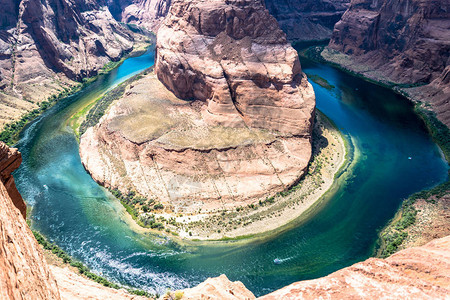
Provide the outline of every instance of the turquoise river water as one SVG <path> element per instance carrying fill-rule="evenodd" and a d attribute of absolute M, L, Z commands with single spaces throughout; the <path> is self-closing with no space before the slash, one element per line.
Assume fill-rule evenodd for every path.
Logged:
<path fill-rule="evenodd" d="M 317 99 L 317 107 L 332 120 L 348 138 L 352 147 L 353 164 L 336 179 L 334 190 L 326 195 L 310 216 L 280 233 L 260 239 L 242 242 L 191 243 L 181 245 L 170 239 L 142 233 L 131 228 L 126 221 L 125 211 L 118 201 L 94 182 L 81 165 L 76 138 L 66 122 L 75 112 L 116 84 L 152 65 L 154 61 L 153 49 L 144 55 L 127 59 L 120 67 L 105 75 L 79 93 L 61 101 L 26 128 L 17 146 L 23 154 L 23 164 L 15 174 L 18 188 L 32 209 L 32 226 L 71 255 L 88 265 L 93 271 L 113 281 L 163 294 L 167 288 L 177 289 L 195 285 L 209 277 L 225 274 L 232 280 L 240 280 L 257 295 L 265 294 L 296 281 L 320 277 L 364 259 L 374 254 L 378 232 L 393 216 L 404 198 L 413 193 L 433 186 L 447 179 L 447 166 L 437 146 L 432 141 L 420 119 L 413 112 L 412 105 L 405 99 L 389 90 L 348 75 L 328 66 L 302 60 L 302 65 L 306 73 L 324 77 L 335 88 L 327 89 L 313 83 Z M 274 258 L 279 258 L 282 264 L 273 264 Z"/>

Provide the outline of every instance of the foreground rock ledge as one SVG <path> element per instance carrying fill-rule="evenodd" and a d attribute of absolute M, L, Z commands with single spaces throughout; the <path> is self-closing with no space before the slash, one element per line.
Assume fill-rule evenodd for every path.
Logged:
<path fill-rule="evenodd" d="M 297 282 L 259 298 L 264 300 L 287 299 L 421 299 L 447 299 L 450 292 L 450 236 L 435 240 L 423 246 L 403 250 L 386 259 L 371 258 L 363 262 L 358 263 L 321 278 L 312 280 Z M 196 287 L 184 290 L 184 299 L 256 299 L 246 287 L 240 282 L 231 282 L 225 275 L 215 278 L 210 278 Z"/>
<path fill-rule="evenodd" d="M 156 73 L 159 81 L 151 74 L 128 86 L 123 97 L 115 103 L 97 126 L 88 130 L 81 138 L 80 149 L 82 163 L 96 181 L 107 187 L 119 189 L 123 192 L 135 191 L 147 198 L 164 204 L 167 212 L 183 212 L 194 213 L 223 210 L 249 204 L 288 188 L 304 174 L 311 156 L 311 133 L 315 107 L 314 91 L 302 71 L 296 51 L 290 46 L 275 20 L 258 0 L 246 1 L 225 1 L 221 0 L 201 1 L 174 1 L 168 16 L 158 31 Z"/>

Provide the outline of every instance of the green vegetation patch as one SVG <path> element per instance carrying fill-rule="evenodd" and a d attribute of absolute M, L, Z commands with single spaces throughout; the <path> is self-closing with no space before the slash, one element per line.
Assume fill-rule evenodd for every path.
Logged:
<path fill-rule="evenodd" d="M 412 195 L 404 201 L 401 208 L 397 214 L 388 225 L 380 234 L 380 247 L 378 250 L 378 256 L 385 258 L 391 255 L 399 250 L 401 246 L 408 236 L 407 229 L 411 226 L 415 224 L 416 220 L 417 211 L 414 207 L 415 202 L 420 199 L 423 199 L 430 203 L 435 204 L 437 200 L 450 193 L 450 171 L 447 181 L 431 189 L 419 192 Z M 442 151 L 447 161 L 450 159 L 450 132 L 449 128 L 438 120 L 433 112 L 423 109 L 419 103 L 415 107 L 416 113 L 423 119 L 433 139 Z"/>
<path fill-rule="evenodd" d="M 317 84 L 324 88 L 328 90 L 331 90 L 335 88 L 335 86 L 331 84 L 325 79 L 318 75 L 312 74 L 307 74 L 308 78 L 310 79 Z"/>
<path fill-rule="evenodd" d="M 6 124 L 3 130 L 0 134 L 0 140 L 6 143 L 7 145 L 12 146 L 18 142 L 20 133 L 25 127 L 26 125 L 44 112 L 50 108 L 57 102 L 62 99 L 67 97 L 79 91 L 85 87 L 87 83 L 84 82 L 70 88 L 65 88 L 57 95 L 53 95 L 45 101 L 38 103 L 39 107 L 29 112 L 22 116 L 20 120 L 10 123 Z"/>
<path fill-rule="evenodd" d="M 123 82 L 113 89 L 108 92 L 102 97 L 100 97 L 93 107 L 89 111 L 84 121 L 82 122 L 78 131 L 78 136 L 81 136 L 88 128 L 96 125 L 109 107 L 113 101 L 120 99 L 123 95 L 127 86 L 131 83 L 142 78 L 145 74 L 146 75 L 153 70 L 153 67 L 150 67 L 143 72 L 130 78 Z"/>

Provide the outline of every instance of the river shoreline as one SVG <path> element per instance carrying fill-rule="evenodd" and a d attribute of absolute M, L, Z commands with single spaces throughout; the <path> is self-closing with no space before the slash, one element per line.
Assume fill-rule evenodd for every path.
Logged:
<path fill-rule="evenodd" d="M 18 119 L 4 125 L 0 132 L 0 140 L 11 146 L 15 145 L 19 140 L 21 132 L 32 122 L 57 103 L 64 99 L 72 96 L 83 90 L 98 79 L 100 75 L 105 75 L 118 67 L 128 58 L 142 55 L 154 42 L 152 38 L 147 42 L 142 42 L 136 43 L 131 51 L 124 54 L 120 60 L 116 62 L 111 61 L 108 63 L 93 76 L 84 78 L 82 82 L 74 82 L 70 89 L 65 89 L 61 91 L 57 91 L 46 100 L 39 103 L 37 108 L 25 113 Z"/>
<path fill-rule="evenodd" d="M 405 199 L 395 215 L 379 232 L 375 256 L 385 258 L 400 250 L 425 244 L 435 238 L 443 237 L 450 234 L 450 225 L 445 221 L 450 214 L 448 207 L 450 187 L 450 172 L 449 178 L 444 182 L 434 187 L 412 195 Z M 368 67 L 353 60 L 349 56 L 330 49 L 321 44 L 299 50 L 303 56 L 314 61 L 327 64 L 351 75 L 392 90 L 408 99 L 414 106 L 414 111 L 423 121 L 434 142 L 438 145 L 445 160 L 450 163 L 450 129 L 438 119 L 435 113 L 428 104 L 415 93 L 409 93 L 421 85 L 402 85 L 386 80 L 383 75 L 373 71 Z"/>

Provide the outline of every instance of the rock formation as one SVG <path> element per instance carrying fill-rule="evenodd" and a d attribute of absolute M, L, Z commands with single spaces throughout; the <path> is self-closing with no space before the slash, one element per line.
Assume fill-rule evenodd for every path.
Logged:
<path fill-rule="evenodd" d="M 26 205 L 16 187 L 12 173 L 15 170 L 21 165 L 22 159 L 20 152 L 14 148 L 9 148 L 7 145 L 0 141 L 0 180 L 3 185 L 16 208 L 18 208 L 25 220 L 26 216 Z"/>
<path fill-rule="evenodd" d="M 10 149 L 0 141 L 0 168 L 1 172 L 0 193 L 0 299 L 59 299 L 59 293 L 56 282 L 49 270 L 47 265 L 44 260 L 41 249 L 30 230 L 25 220 L 23 212 L 19 211 L 18 206 L 22 209 L 23 201 L 16 189 L 11 173 L 20 165 L 21 159 L 20 153 L 15 149 Z M 20 200 L 21 205 L 17 205 Z M 14 202 L 11 198 L 15 197 Z"/>
<path fill-rule="evenodd" d="M 269 11 L 278 21 L 282 30 L 286 33 L 289 40 L 294 41 L 312 41 L 330 39 L 335 23 L 339 21 L 341 17 L 347 8 L 350 0 L 288 0 L 264 0 L 266 6 Z"/>
<path fill-rule="evenodd" d="M 170 0 L 108 0 L 108 6 L 115 19 L 125 23 L 135 24 L 147 28 L 147 29 L 156 31 L 168 12 L 172 1 Z"/>
<path fill-rule="evenodd" d="M 366 0 L 353 0 L 350 7 L 335 27 L 329 48 L 348 55 L 353 61 L 343 65 L 375 80 L 399 84 L 405 87 L 432 83 L 428 86 L 404 90 L 415 99 L 429 101 L 437 112 L 440 119 L 448 125 L 450 124 L 450 95 L 448 89 L 450 53 L 450 2 L 439 0 L 432 1 L 414 0 L 409 1 L 389 0 L 378 1 Z M 358 71 L 358 64 L 363 65 L 366 70 Z"/>
<path fill-rule="evenodd" d="M 74 80 L 80 80 L 88 76 L 94 75 L 108 62 L 117 60 L 126 52 L 131 50 L 133 46 L 133 37 L 130 32 L 117 23 L 109 12 L 103 1 L 85 0 L 67 1 L 46 0 L 44 1 L 36 0 L 8 1 L 2 1 L 2 7 L 0 29 L 0 88 L 2 92 L 0 96 L 0 126 L 6 122 L 17 119 L 21 114 L 36 107 L 36 103 L 45 100 L 54 93 L 70 87 Z"/>
<path fill-rule="evenodd" d="M 302 72 L 296 51 L 287 43 L 286 36 L 259 0 L 245 1 L 175 1 L 168 16 L 158 31 L 156 73 L 160 81 L 182 100 L 175 97 L 151 74 L 127 87 L 123 98 L 118 101 L 96 127 L 88 130 L 81 138 L 80 151 L 82 162 L 95 180 L 106 186 L 119 189 L 123 192 L 133 190 L 149 199 L 159 200 L 176 211 L 198 212 L 200 207 L 205 211 L 231 208 L 252 203 L 284 189 L 296 182 L 304 173 L 311 155 L 310 137 L 315 106 L 314 91 Z"/>
<path fill-rule="evenodd" d="M 450 292 L 450 236 L 447 237 L 435 240 L 423 246 L 403 250 L 386 259 L 369 258 L 365 261 L 358 263 L 321 278 L 312 280 L 297 282 L 257 299 L 263 300 L 288 299 L 416 299 L 447 299 Z M 247 289 L 238 282 L 232 283 L 224 275 L 217 278 L 209 279 L 196 287 L 184 291 L 186 296 L 181 299 L 233 299 L 233 295 L 239 295 L 237 299 L 255 299 Z"/>

